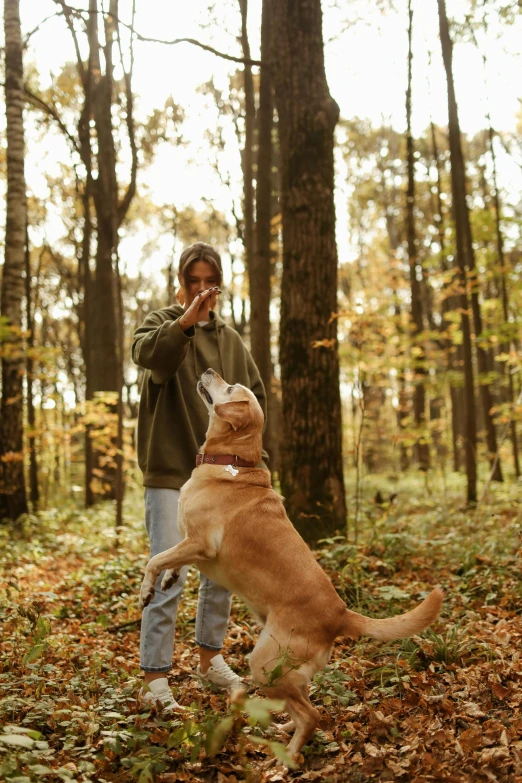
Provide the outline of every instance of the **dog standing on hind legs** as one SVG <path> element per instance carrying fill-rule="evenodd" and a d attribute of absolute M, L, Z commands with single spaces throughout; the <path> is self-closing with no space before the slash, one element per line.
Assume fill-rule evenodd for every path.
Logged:
<path fill-rule="evenodd" d="M 296 730 L 287 748 L 294 757 L 311 737 L 319 721 L 319 714 L 308 698 L 308 683 L 328 662 L 335 639 L 341 637 L 356 639 L 364 635 L 383 641 L 405 638 L 425 629 L 438 617 L 442 602 L 442 592 L 435 588 L 422 603 L 406 614 L 384 619 L 371 619 L 348 609 L 302 539 L 288 519 L 280 496 L 272 490 L 269 472 L 255 466 L 261 461 L 263 413 L 251 390 L 238 384 L 230 386 L 210 368 L 200 377 L 198 392 L 209 412 L 209 425 L 205 442 L 191 477 L 182 489 L 179 504 L 179 527 L 186 538 L 176 546 L 151 558 L 147 566 L 141 590 L 141 605 L 146 606 L 153 596 L 157 577 L 165 570 L 161 589 L 166 589 L 177 580 L 180 568 L 190 564 L 241 598 L 265 625 L 250 658 L 251 675 L 268 697 L 283 699 Z M 272 673 L 276 661 L 280 660 L 282 651 L 284 662 L 280 676 L 274 679 Z"/>

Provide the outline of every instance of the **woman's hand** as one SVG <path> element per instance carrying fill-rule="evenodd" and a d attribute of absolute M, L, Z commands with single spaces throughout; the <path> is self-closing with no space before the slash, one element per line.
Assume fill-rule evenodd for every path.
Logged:
<path fill-rule="evenodd" d="M 180 318 L 179 323 L 182 330 L 186 331 L 200 321 L 208 321 L 210 318 L 209 312 L 215 305 L 218 294 L 222 293 L 218 286 L 214 286 L 204 291 L 197 295 Z"/>

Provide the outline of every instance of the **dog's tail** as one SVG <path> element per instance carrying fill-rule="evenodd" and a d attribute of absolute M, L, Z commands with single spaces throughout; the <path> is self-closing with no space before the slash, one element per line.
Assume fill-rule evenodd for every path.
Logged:
<path fill-rule="evenodd" d="M 347 609 L 340 635 L 358 639 L 362 635 L 383 641 L 390 641 L 409 637 L 426 629 L 438 616 L 441 608 L 443 597 L 443 591 L 436 587 L 425 600 L 412 610 L 400 615 L 384 619 L 373 619 Z"/>

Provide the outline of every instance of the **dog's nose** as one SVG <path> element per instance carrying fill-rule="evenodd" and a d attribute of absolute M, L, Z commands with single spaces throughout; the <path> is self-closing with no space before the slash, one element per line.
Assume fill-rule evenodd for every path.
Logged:
<path fill-rule="evenodd" d="M 209 367 L 201 376 L 201 382 L 206 386 L 210 385 L 215 375 L 215 372 L 210 368 Z"/>

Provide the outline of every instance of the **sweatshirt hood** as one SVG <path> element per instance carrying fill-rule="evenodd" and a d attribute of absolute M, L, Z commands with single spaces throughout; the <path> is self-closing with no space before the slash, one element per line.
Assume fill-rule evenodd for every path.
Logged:
<path fill-rule="evenodd" d="M 225 327 L 226 323 L 218 314 L 213 311 L 210 311 L 210 321 L 202 327 L 197 327 L 207 330 L 221 329 Z M 184 307 L 178 304 L 175 304 L 161 310 L 166 313 L 174 320 L 178 319 L 185 312 Z"/>

